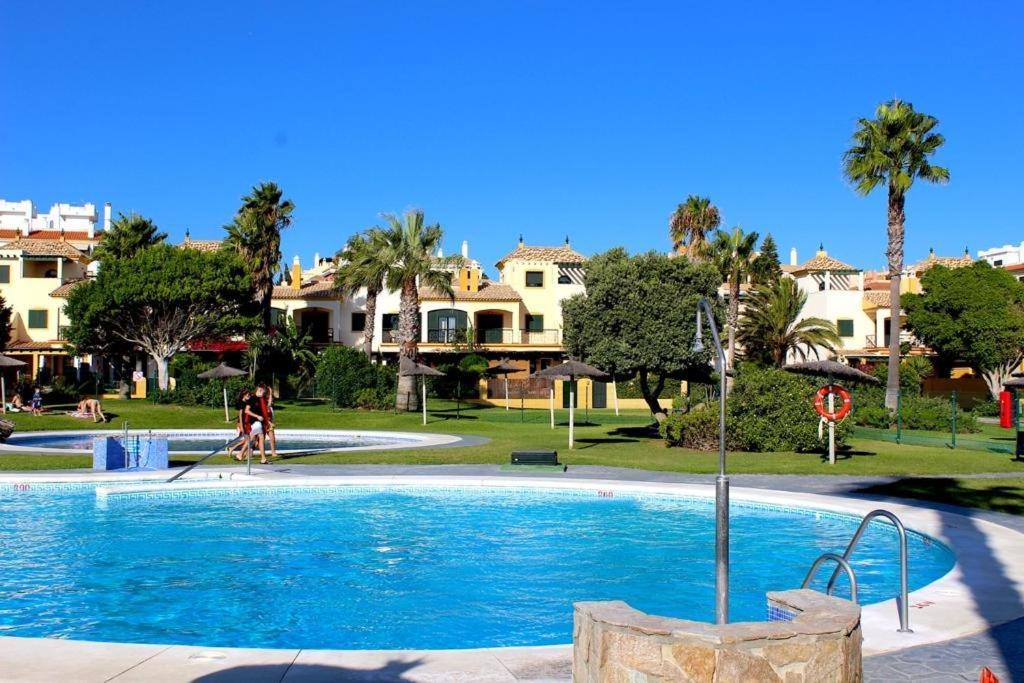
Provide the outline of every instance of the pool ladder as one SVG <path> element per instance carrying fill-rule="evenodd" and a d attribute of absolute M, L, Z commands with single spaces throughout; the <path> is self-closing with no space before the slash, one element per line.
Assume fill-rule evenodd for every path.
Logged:
<path fill-rule="evenodd" d="M 881 509 L 876 509 L 865 515 L 843 554 L 826 553 L 818 557 L 812 565 L 801 587 L 807 588 L 821 565 L 830 561 L 835 562 L 837 566 L 827 583 L 826 594 L 832 595 L 841 571 L 845 571 L 850 581 L 852 602 L 858 603 L 858 587 L 855 573 L 849 561 L 860 540 L 871 521 L 879 517 L 887 519 L 894 525 L 899 536 L 900 592 L 897 600 L 900 626 L 898 632 L 907 633 L 914 632 L 909 628 L 908 579 L 908 548 L 907 537 L 904 525 L 894 513 Z"/>

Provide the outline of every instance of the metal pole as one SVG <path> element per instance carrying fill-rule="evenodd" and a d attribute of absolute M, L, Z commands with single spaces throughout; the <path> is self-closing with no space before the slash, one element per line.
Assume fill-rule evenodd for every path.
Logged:
<path fill-rule="evenodd" d="M 952 390 L 951 395 L 951 445 L 954 450 L 956 447 L 957 425 L 957 399 L 956 390 Z"/>
<path fill-rule="evenodd" d="M 569 416 L 569 447 L 571 450 L 574 446 L 574 412 L 575 394 L 574 377 L 569 377 L 570 387 Z"/>
<path fill-rule="evenodd" d="M 719 473 L 716 479 L 716 624 L 727 624 L 729 616 L 729 480 L 726 474 L 726 358 L 710 305 L 706 299 L 701 299 L 698 305 L 698 324 L 702 308 L 707 320 L 715 346 L 717 367 L 720 376 L 719 419 Z"/>

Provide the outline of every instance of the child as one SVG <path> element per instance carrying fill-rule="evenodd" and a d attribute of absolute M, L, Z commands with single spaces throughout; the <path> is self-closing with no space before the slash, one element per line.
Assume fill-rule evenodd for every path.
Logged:
<path fill-rule="evenodd" d="M 40 387 L 37 384 L 34 388 L 34 392 L 31 401 L 31 412 L 33 416 L 41 416 L 42 412 L 42 392 Z"/>

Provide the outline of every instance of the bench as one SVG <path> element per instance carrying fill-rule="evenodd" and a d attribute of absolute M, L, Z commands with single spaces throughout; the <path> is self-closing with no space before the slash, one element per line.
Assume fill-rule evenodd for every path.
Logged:
<path fill-rule="evenodd" d="M 511 453 L 511 464 L 516 465 L 532 465 L 555 466 L 562 466 L 558 461 L 557 456 L 557 451 L 551 450 L 538 450 L 534 451 L 515 451 Z M 568 467 L 563 466 L 564 470 Z"/>

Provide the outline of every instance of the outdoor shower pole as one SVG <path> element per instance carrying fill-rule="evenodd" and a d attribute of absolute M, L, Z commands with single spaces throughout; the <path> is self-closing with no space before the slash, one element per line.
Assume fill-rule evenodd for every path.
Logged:
<path fill-rule="evenodd" d="M 697 318 L 697 334 L 693 349 L 698 352 L 703 350 L 701 312 L 705 314 L 715 347 L 717 369 L 720 375 L 719 418 L 719 472 L 716 478 L 716 624 L 727 624 L 729 609 L 729 480 L 726 474 L 726 437 L 725 426 L 726 404 L 726 358 L 710 304 L 705 298 L 698 301 Z"/>

